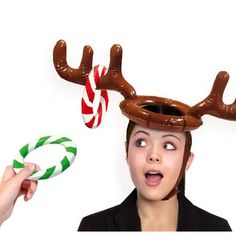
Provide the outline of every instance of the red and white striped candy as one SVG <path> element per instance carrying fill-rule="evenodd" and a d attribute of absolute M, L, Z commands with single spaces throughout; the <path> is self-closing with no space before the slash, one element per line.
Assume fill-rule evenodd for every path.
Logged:
<path fill-rule="evenodd" d="M 86 79 L 84 94 L 83 92 L 82 105 L 82 116 L 86 126 L 90 128 L 95 128 L 99 126 L 107 110 L 109 101 L 108 94 L 106 90 L 100 90 L 100 99 L 97 111 L 94 112 L 94 103 L 95 97 L 98 92 L 96 89 L 97 86 L 100 78 L 102 76 L 106 73 L 106 68 L 103 66 L 98 65 L 93 68 L 89 74 L 87 81 Z"/>

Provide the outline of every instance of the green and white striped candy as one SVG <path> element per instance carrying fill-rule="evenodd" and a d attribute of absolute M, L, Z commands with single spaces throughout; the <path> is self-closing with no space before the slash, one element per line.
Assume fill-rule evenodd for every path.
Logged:
<path fill-rule="evenodd" d="M 21 169 L 25 167 L 24 162 L 24 158 L 32 151 L 37 148 L 47 144 L 56 144 L 64 146 L 66 153 L 62 161 L 55 166 L 50 167 L 46 169 L 34 171 L 30 177 L 28 177 L 28 179 L 33 180 L 39 180 L 51 178 L 60 174 L 72 164 L 75 158 L 77 151 L 77 149 L 75 143 L 70 139 L 66 137 L 46 136 L 45 136 L 31 143 L 27 144 L 20 149 L 18 154 L 14 160 L 13 163 L 13 168 L 16 173 L 18 173 Z"/>

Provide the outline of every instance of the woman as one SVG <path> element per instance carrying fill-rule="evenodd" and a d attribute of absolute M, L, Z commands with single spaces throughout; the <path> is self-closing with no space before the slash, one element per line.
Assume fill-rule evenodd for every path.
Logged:
<path fill-rule="evenodd" d="M 89 46 L 85 46 L 79 68 L 75 69 L 69 66 L 66 59 L 66 42 L 60 39 L 54 47 L 53 56 L 55 69 L 62 78 L 68 81 L 85 86 L 86 95 L 82 100 L 82 111 L 85 116 L 93 114 L 91 121 L 85 122 L 88 127 L 97 127 L 101 120 L 101 115 L 106 111 L 108 103 L 107 95 L 101 95 L 98 111 L 94 116 L 93 104 L 96 90 L 113 90 L 119 92 L 125 99 L 119 104 L 123 114 L 132 121 L 128 126 L 127 151 L 127 162 L 129 166 L 132 179 L 136 188 L 126 200 L 120 205 L 84 218 L 80 225 L 79 230 L 201 230 L 231 230 L 227 221 L 204 211 L 191 204 L 184 196 L 184 171 L 190 167 L 193 157 L 190 152 L 191 144 L 191 135 L 189 131 L 196 129 L 203 124 L 201 117 L 206 114 L 229 120 L 236 121 L 236 101 L 231 104 L 224 104 L 223 99 L 223 94 L 229 79 L 229 74 L 221 70 L 217 75 L 209 95 L 202 101 L 191 107 L 186 104 L 168 98 L 153 96 L 138 96 L 135 90 L 124 78 L 122 74 L 122 47 L 117 44 L 113 45 L 110 51 L 110 64 L 106 74 L 104 68 L 98 66 L 92 67 L 93 49 Z"/>
<path fill-rule="evenodd" d="M 205 211 L 193 205 L 184 195 L 184 173 L 191 165 L 193 159 L 193 155 L 190 151 L 191 147 L 191 136 L 190 132 L 177 132 L 152 129 L 142 126 L 130 121 L 127 130 L 127 141 L 126 145 L 127 157 L 127 163 L 129 167 L 132 180 L 136 188 L 133 191 L 120 205 L 111 208 L 91 215 L 83 218 L 78 231 L 178 231 L 232 231 L 226 220 Z M 145 106 L 147 110 L 167 115 L 180 115 L 178 109 L 171 107 L 165 107 L 157 105 Z"/>

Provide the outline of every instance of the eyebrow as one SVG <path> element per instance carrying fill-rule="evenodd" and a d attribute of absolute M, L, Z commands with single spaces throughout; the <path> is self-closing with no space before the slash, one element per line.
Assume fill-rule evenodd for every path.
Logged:
<path fill-rule="evenodd" d="M 140 130 L 136 132 L 135 131 L 134 136 L 138 134 L 139 133 L 143 133 L 149 136 L 151 135 L 149 133 L 145 131 Z"/>
<path fill-rule="evenodd" d="M 180 141 L 182 140 L 178 137 L 172 134 L 167 134 L 162 136 L 163 137 L 173 137 L 179 140 Z"/>
<path fill-rule="evenodd" d="M 180 142 L 181 140 L 181 139 L 175 135 L 171 134 L 166 134 L 161 136 L 164 138 L 167 137 L 173 137 L 179 140 Z M 148 136 L 149 136 L 151 135 L 147 132 L 142 130 L 140 130 L 136 132 L 135 131 L 134 136 L 138 134 L 138 133 L 142 133 Z"/>

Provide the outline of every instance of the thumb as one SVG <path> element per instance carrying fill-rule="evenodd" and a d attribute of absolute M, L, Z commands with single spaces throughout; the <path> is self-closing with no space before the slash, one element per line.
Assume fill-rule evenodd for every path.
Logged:
<path fill-rule="evenodd" d="M 26 163 L 24 168 L 22 170 L 21 169 L 19 173 L 14 176 L 15 181 L 19 183 L 20 184 L 28 177 L 30 176 L 35 169 L 36 168 L 34 164 L 30 163 Z"/>

